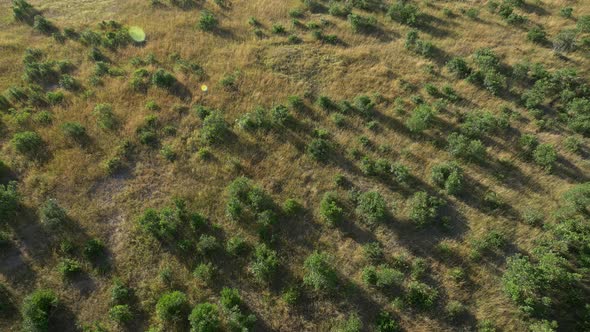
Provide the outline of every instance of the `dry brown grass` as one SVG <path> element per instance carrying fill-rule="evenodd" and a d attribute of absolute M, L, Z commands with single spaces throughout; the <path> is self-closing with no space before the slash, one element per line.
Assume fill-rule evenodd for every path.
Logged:
<path fill-rule="evenodd" d="M 218 292 L 195 282 L 190 266 L 164 249 L 155 240 L 138 231 L 134 219 L 147 207 L 164 207 L 172 196 L 187 197 L 190 207 L 205 214 L 228 235 L 242 233 L 251 244 L 257 241 L 255 234 L 227 220 L 224 214 L 224 188 L 236 175 L 245 174 L 264 187 L 279 203 L 292 196 L 301 201 L 309 213 L 292 225 L 284 224 L 277 247 L 292 281 L 302 276 L 303 259 L 316 248 L 331 253 L 341 277 L 358 286 L 358 291 L 342 290 L 352 298 L 315 297 L 300 310 L 290 308 L 280 299 L 280 293 L 253 284 L 242 261 L 223 281 L 239 289 L 247 303 L 268 329 L 288 331 L 328 330 L 328 320 L 358 311 L 370 323 L 377 307 L 395 311 L 407 331 L 456 330 L 439 315 L 417 314 L 393 308 L 391 299 L 363 285 L 360 272 L 365 263 L 360 246 L 373 237 L 384 245 L 389 258 L 403 252 L 427 259 L 433 283 L 439 287 L 443 300 L 456 299 L 462 301 L 477 320 L 489 319 L 507 331 L 522 331 L 526 325 L 501 289 L 500 279 L 504 263 L 493 259 L 482 264 L 468 261 L 470 241 L 495 228 L 507 234 L 515 248 L 526 251 L 539 231 L 502 212 L 490 215 L 458 198 L 448 198 L 461 218 L 462 229 L 446 234 L 433 230 L 416 231 L 407 221 L 407 194 L 334 163 L 323 167 L 311 161 L 293 142 L 309 142 L 308 134 L 293 132 L 290 140 L 280 135 L 256 136 L 238 132 L 238 142 L 212 149 L 216 160 L 206 163 L 197 159 L 192 141 L 201 123 L 193 116 L 179 116 L 171 110 L 173 105 L 202 103 L 222 110 L 229 122 L 258 105 L 270 106 L 285 102 L 288 95 L 302 95 L 307 91 L 341 100 L 378 92 L 386 100 L 378 105 L 378 111 L 403 124 L 404 118 L 393 111 L 393 99 L 411 95 L 400 88 L 401 79 L 421 87 L 424 83 L 451 84 L 469 103 L 453 107 L 460 113 L 481 107 L 497 113 L 504 104 L 529 118 L 514 102 L 502 100 L 464 81 L 455 81 L 443 67 L 403 49 L 407 27 L 392 22 L 381 14 L 377 16 L 387 40 L 352 33 L 346 21 L 320 14 L 307 15 L 302 21 L 318 21 L 323 16 L 333 23 L 323 31 L 336 34 L 347 46 L 321 45 L 307 32 L 292 27 L 287 12 L 300 1 L 234 1 L 228 11 L 208 3 L 204 5 L 219 17 L 224 34 L 206 33 L 194 29 L 199 10 L 153 9 L 147 1 L 30 1 L 60 27 L 90 28 L 102 20 L 115 19 L 126 25 L 141 25 L 149 35 L 145 47 L 130 47 L 108 54 L 115 64 L 131 73 L 130 57 L 152 54 L 166 67 L 170 68 L 169 54 L 175 52 L 204 66 L 208 77 L 202 81 L 177 75 L 194 96 L 186 101 L 154 88 L 145 95 L 130 92 L 127 78 L 106 78 L 104 87 L 92 88 L 89 97 L 67 93 L 67 105 L 53 109 L 54 126 L 36 129 L 48 144 L 52 156 L 46 163 L 34 164 L 16 155 L 7 143 L 16 127 L 2 133 L 2 159 L 10 161 L 19 178 L 25 206 L 32 211 L 47 197 L 57 197 L 86 235 L 102 238 L 113 253 L 113 271 L 104 276 L 89 268 L 90 282 L 73 284 L 63 283 L 55 268 L 60 255 L 42 239 L 24 214 L 14 226 L 18 252 L 14 258 L 23 260 L 1 270 L 0 281 L 8 285 L 17 303 L 34 287 L 53 287 L 81 324 L 107 320 L 109 289 L 114 275 L 129 283 L 136 290 L 143 321 L 136 329 L 157 323 L 154 314 L 155 302 L 166 287 L 159 279 L 159 270 L 165 266 L 173 271 L 174 279 L 195 303 L 218 296 Z M 427 13 L 443 20 L 432 37 L 421 31 L 421 35 L 449 55 L 469 56 L 476 48 L 491 47 L 510 65 L 525 59 L 543 63 L 549 68 L 576 67 L 582 76 L 589 77 L 590 62 L 583 52 L 572 53 L 567 64 L 553 55 L 551 50 L 526 42 L 526 31 L 505 24 L 482 7 L 479 21 L 462 16 L 444 18 L 441 8 L 450 8 L 455 12 L 478 4 L 432 1 L 419 6 Z M 511 142 L 499 137 L 499 143 L 488 148 L 490 155 L 511 160 L 519 171 L 504 182 L 493 177 L 488 168 L 465 164 L 467 175 L 481 186 L 497 192 L 517 213 L 534 206 L 547 214 L 557 206 L 559 196 L 579 179 L 549 174 L 517 158 Z M 379 190 L 390 203 L 395 202 L 394 227 L 363 228 L 344 231 L 323 226 L 316 214 L 323 192 L 335 189 L 331 178 L 341 172 L 361 190 Z M 357 137 L 364 134 L 377 144 L 388 144 L 394 149 L 386 157 L 410 166 L 412 175 L 428 183 L 432 165 L 450 159 L 449 155 L 424 139 L 416 139 L 383 124 L 377 134 L 365 128 L 363 121 L 350 117 L 346 130 L 337 128 L 327 115 L 316 109 L 312 116 L 297 114 L 297 120 L 311 127 L 327 128 L 341 147 L 357 146 Z M 69 40 L 63 46 L 12 20 L 9 0 L 0 0 L 0 91 L 20 82 L 22 54 L 27 47 L 41 47 L 52 59 L 68 59 L 78 66 L 75 75 L 84 82 L 91 74 L 93 66 L 87 59 L 87 48 Z M 163 110 L 157 113 L 161 121 L 176 124 L 179 135 L 164 141 L 178 149 L 179 161 L 168 163 L 157 152 L 141 149 L 128 177 L 107 178 L 100 164 L 114 154 L 122 139 L 135 140 L 135 129 L 150 112 L 144 108 L 147 100 L 156 100 Z M 560 8 L 570 1 L 542 1 L 548 15 L 527 14 L 531 20 L 544 25 L 550 36 L 575 23 L 557 16 Z M 67 121 L 84 123 L 93 142 L 88 148 L 71 147 L 62 137 L 57 125 Z M 97 103 L 111 103 L 123 126 L 117 133 L 99 130 L 91 113 Z M 560 148 L 566 133 L 538 133 L 541 141 L 557 144 L 559 152 L 587 176 L 590 172 L 589 162 Z M 271 35 L 270 26 L 278 21 L 305 40 L 301 45 L 288 45 L 285 37 Z M 460 257 L 450 263 L 441 261 L 432 251 L 439 241 L 450 241 Z M 460 288 L 448 278 L 449 269 L 460 265 L 469 272 L 470 283 Z M 218 86 L 220 78 L 239 70 L 239 92 L 226 92 Z M 251 15 L 259 18 L 269 38 L 257 39 L 246 22 Z M 18 331 L 18 319 L 0 320 L 0 330 Z M 514 124 L 522 133 L 536 131 L 532 120 Z M 574 4 L 576 15 L 590 12 L 590 4 L 580 1 Z M 433 63 L 438 73 L 430 76 L 421 69 Z M 456 120 L 448 113 L 439 117 L 456 126 Z M 209 84 L 209 92 L 203 95 L 198 88 L 200 84 Z M 30 268 L 32 274 L 23 280 L 17 276 Z M 239 162 L 241 170 L 232 168 L 232 160 Z M 442 135 L 436 128 L 430 136 Z"/>

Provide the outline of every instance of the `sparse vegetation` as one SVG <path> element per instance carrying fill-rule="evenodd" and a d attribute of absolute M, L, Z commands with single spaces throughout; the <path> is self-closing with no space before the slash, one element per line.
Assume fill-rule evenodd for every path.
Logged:
<path fill-rule="evenodd" d="M 590 171 L 588 139 L 590 135 L 590 1 L 508 0 L 469 1 L 363 0 L 235 1 L 226 0 L 52 1 L 10 0 L 0 3 L 0 147 L 0 331 L 330 331 L 586 331 L 590 329 L 589 257 Z"/>

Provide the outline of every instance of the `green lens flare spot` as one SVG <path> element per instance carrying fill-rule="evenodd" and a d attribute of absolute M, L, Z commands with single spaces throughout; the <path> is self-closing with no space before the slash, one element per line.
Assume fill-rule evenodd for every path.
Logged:
<path fill-rule="evenodd" d="M 135 26 L 133 26 L 129 28 L 129 34 L 132 39 L 136 42 L 144 42 L 146 38 L 146 35 L 142 28 Z"/>

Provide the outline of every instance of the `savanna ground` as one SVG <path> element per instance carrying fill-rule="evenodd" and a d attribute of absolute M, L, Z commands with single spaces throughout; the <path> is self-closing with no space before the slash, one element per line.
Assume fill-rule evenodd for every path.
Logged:
<path fill-rule="evenodd" d="M 203 302 L 218 303 L 222 287 L 237 288 L 243 300 L 242 311 L 257 316 L 252 331 L 330 331 L 351 317 L 358 317 L 364 330 L 375 330 L 380 312 L 389 312 L 404 331 L 443 331 L 472 330 L 524 331 L 541 318 L 559 323 L 558 331 L 582 331 L 583 312 L 551 310 L 543 317 L 523 313 L 507 294 L 502 281 L 508 256 L 531 253 L 551 222 L 565 192 L 589 179 L 587 137 L 567 127 L 548 101 L 541 116 L 528 111 L 519 95 L 529 87 L 514 83 L 511 75 L 506 90 L 496 94 L 452 74 L 445 64 L 455 56 L 471 60 L 477 49 L 490 48 L 504 66 L 512 68 L 518 63 L 542 64 L 549 72 L 572 67 L 583 80 L 589 79 L 590 63 L 588 46 L 566 53 L 554 52 L 550 40 L 564 29 L 576 29 L 577 18 L 590 14 L 590 1 L 529 0 L 515 11 L 526 16 L 527 23 L 511 24 L 489 9 L 487 1 L 415 1 L 425 23 L 416 26 L 420 39 L 432 42 L 436 51 L 426 57 L 406 48 L 406 35 L 414 28 L 391 19 L 384 9 L 352 9 L 357 14 L 377 18 L 369 32 L 354 32 L 348 19 L 329 14 L 327 1 L 311 11 L 300 0 L 212 1 L 199 1 L 184 10 L 166 1 L 155 5 L 146 0 L 112 1 L 29 1 L 57 29 L 97 30 L 99 22 L 114 20 L 124 27 L 141 26 L 148 40 L 115 48 L 97 46 L 111 72 L 96 78 L 96 60 L 89 56 L 93 47 L 71 37 L 61 41 L 13 18 L 12 1 L 0 0 L 0 91 L 25 85 L 23 56 L 28 48 L 41 49 L 46 59 L 71 61 L 71 75 L 80 85 L 72 90 L 49 83 L 43 90 L 64 92 L 64 101 L 55 105 L 31 106 L 11 101 L 15 109 L 3 111 L 0 133 L 0 157 L 9 169 L 2 183 L 15 179 L 20 197 L 19 209 L 2 226 L 9 239 L 1 254 L 0 280 L 11 308 L 0 320 L 0 331 L 16 331 L 22 328 L 21 303 L 34 289 L 52 289 L 59 299 L 59 307 L 51 317 L 50 331 L 188 330 L 188 311 L 181 322 L 169 323 L 156 312 L 157 302 L 164 293 L 178 289 L 187 295 L 190 307 Z M 233 221 L 227 213 L 228 185 L 243 175 L 267 192 L 277 206 L 293 198 L 303 207 L 294 213 L 277 212 L 278 220 L 262 233 L 255 221 Z M 185 199 L 188 211 L 201 213 L 208 221 L 195 234 L 163 240 L 142 228 L 138 221 L 146 209 L 172 206 L 173 197 Z M 461 130 L 466 114 L 483 109 L 510 124 L 483 134 L 486 156 L 477 162 L 457 158 L 447 151 L 447 135 Z M 385 255 L 379 261 L 403 272 L 400 283 L 390 287 L 369 286 L 362 274 L 369 262 L 363 247 L 378 241 Z M 337 276 L 335 290 L 317 290 L 302 281 L 307 272 L 303 262 L 315 251 L 326 253 Z M 237 120 L 260 105 L 268 110 L 279 105 L 288 105 L 290 120 L 265 130 L 246 131 Z M 253 248 L 264 241 L 277 253 L 279 265 L 271 280 L 257 281 L 250 270 Z M 463 169 L 463 191 L 453 196 L 432 183 L 432 167 L 453 160 Z M 518 138 L 532 133 L 540 143 L 553 145 L 558 157 L 548 168 L 522 157 Z M 374 225 L 364 223 L 356 206 L 359 192 L 377 191 L 386 201 L 387 216 Z M 131 321 L 120 325 L 110 316 L 112 289 L 115 279 L 132 289 Z M 412 215 L 415 193 L 423 191 L 446 201 L 428 224 L 418 228 Z M 162 67 L 178 79 L 172 88 L 149 87 L 138 92 L 129 84 L 139 67 L 152 73 Z M 213 143 L 202 140 L 203 121 L 198 105 L 219 111 L 228 126 L 223 138 Z M 373 104 L 369 118 L 316 102 L 324 95 L 335 103 L 367 95 Z M 43 139 L 43 150 L 32 157 L 19 152 L 11 143 L 15 132 L 34 131 Z M 406 166 L 411 177 L 402 184 L 366 169 L 377 159 Z M 408 284 L 421 282 L 437 292 L 434 303 L 421 310 L 408 303 Z M 67 212 L 67 225 L 57 231 L 43 223 L 40 208 L 50 198 Z M 329 225 L 319 206 L 326 192 L 336 193 L 344 213 L 337 225 Z M 437 114 L 425 130 L 409 130 L 408 120 L 418 104 L 432 105 Z M 113 129 L 100 128 L 94 111 L 97 104 L 110 104 L 118 126 Z M 313 159 L 307 147 L 315 138 L 330 141 L 331 149 L 326 162 Z M 99 239 L 105 246 L 98 264 L 82 254 L 89 239 Z M 244 239 L 250 249 L 236 257 L 225 252 L 226 242 L 237 235 Z M 192 274 L 201 262 L 211 262 L 218 270 L 212 281 L 204 282 Z M 424 89 L 428 82 L 439 89 L 448 84 L 461 99 L 450 102 Z M 214 14 L 219 24 L 209 32 L 196 27 L 204 10 Z M 545 28 L 548 42 L 536 44 L 527 39 L 528 30 L 537 24 Z M 82 142 L 64 134 L 64 123 L 77 123 L 86 128 Z M 474 248 L 490 234 L 500 234 L 502 244 L 479 253 Z M 141 130 L 154 114 L 156 140 L 142 144 Z M 206 253 L 198 245 L 202 234 L 213 235 L 219 247 Z M 61 267 L 66 258 L 81 265 L 75 276 L 66 278 Z M 315 31 L 338 37 L 336 43 L 322 42 Z M 449 303 L 460 303 L 463 309 L 456 317 L 449 313 Z M 52 119 L 49 124 L 39 124 L 37 113 L 48 112 Z M 123 164 L 111 172 L 106 165 L 116 157 Z M 523 221 L 532 210 L 541 225 Z M 587 270 L 580 269 L 582 288 L 587 290 Z M 291 96 L 300 96 L 305 105 L 294 108 Z M 563 7 L 573 7 L 573 17 L 559 15 Z M 337 173 L 346 178 L 344 186 L 334 182 Z M 188 251 L 176 247 L 181 238 L 187 243 Z M 572 137 L 580 144 L 575 151 L 569 148 Z M 224 327 L 229 319 L 221 314 Z M 160 107 L 146 107 L 151 101 Z"/>

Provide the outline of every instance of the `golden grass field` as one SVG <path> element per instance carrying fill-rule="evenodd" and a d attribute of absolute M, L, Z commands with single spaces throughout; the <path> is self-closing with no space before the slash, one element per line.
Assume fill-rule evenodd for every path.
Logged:
<path fill-rule="evenodd" d="M 521 214 L 529 208 L 542 212 L 548 219 L 566 190 L 589 179 L 590 167 L 587 157 L 564 149 L 564 139 L 575 134 L 586 147 L 588 140 L 564 127 L 540 131 L 532 116 L 516 101 L 494 96 L 480 87 L 454 77 L 440 61 L 419 56 L 404 48 L 405 36 L 411 28 L 388 19 L 384 13 L 376 13 L 379 34 L 354 34 L 346 20 L 323 13 L 304 12 L 302 23 L 328 21 L 321 31 L 337 35 L 343 44 L 333 45 L 317 41 L 308 29 L 292 26 L 289 10 L 303 6 L 300 0 L 230 0 L 227 9 L 205 0 L 195 9 L 181 10 L 165 2 L 162 7 L 152 7 L 149 0 L 28 1 L 59 28 L 92 29 L 101 21 L 115 20 L 126 26 L 141 26 L 148 36 L 145 44 L 104 51 L 113 66 L 124 70 L 124 76 L 104 78 L 101 86 L 87 84 L 94 70 L 87 46 L 70 39 L 61 44 L 13 18 L 10 0 L 0 0 L 0 92 L 22 82 L 22 56 L 28 47 L 43 49 L 49 59 L 71 61 L 75 67 L 72 74 L 84 85 L 81 92 L 65 92 L 65 103 L 49 108 L 54 117 L 52 126 L 18 123 L 3 113 L 0 134 L 0 158 L 12 168 L 24 206 L 7 228 L 13 245 L 0 256 L 0 283 L 6 286 L 16 307 L 35 288 L 53 288 L 65 308 L 58 315 L 59 331 L 79 330 L 98 321 L 109 331 L 175 330 L 158 319 L 155 309 L 160 295 L 169 290 L 183 290 L 192 305 L 205 301 L 216 302 L 222 286 L 237 288 L 250 311 L 257 316 L 256 331 L 331 331 L 336 321 L 357 312 L 366 330 L 373 330 L 374 318 L 381 309 L 393 313 L 404 331 L 475 331 L 479 321 L 490 320 L 501 331 L 527 331 L 529 321 L 503 292 L 501 280 L 506 256 L 529 251 L 544 229 L 523 223 Z M 198 211 L 209 219 L 221 241 L 239 233 L 253 246 L 260 241 L 254 229 L 227 219 L 225 205 L 227 184 L 243 174 L 265 189 L 279 205 L 290 197 L 301 202 L 305 210 L 294 218 L 279 219 L 274 244 L 282 264 L 275 282 L 269 285 L 256 284 L 248 270 L 249 257 L 213 260 L 221 272 L 211 287 L 194 278 L 196 256 L 188 260 L 137 227 L 137 218 L 149 207 L 159 208 L 169 205 L 172 197 L 186 198 L 190 211 Z M 409 219 L 410 199 L 417 187 L 403 190 L 358 171 L 358 163 L 345 152 L 355 146 L 368 155 L 403 163 L 426 190 L 433 191 L 429 173 L 435 164 L 454 159 L 438 143 L 459 125 L 457 115 L 481 108 L 499 115 L 504 105 L 516 112 L 511 127 L 519 133 L 534 133 L 542 143 L 553 143 L 560 158 L 553 173 L 518 157 L 517 136 L 498 134 L 485 141 L 491 166 L 461 162 L 469 184 L 467 197 L 493 191 L 510 207 L 493 213 L 481 208 L 479 200 L 444 195 L 450 207 L 450 231 L 435 227 L 415 228 Z M 510 66 L 525 60 L 553 69 L 575 67 L 582 78 L 590 79 L 590 55 L 586 49 L 567 54 L 567 60 L 557 57 L 551 49 L 526 41 L 527 30 L 506 23 L 485 8 L 486 1 L 430 1 L 415 1 L 421 11 L 437 19 L 419 37 L 431 41 L 447 55 L 469 57 L 479 48 L 490 47 Z M 363 284 L 362 269 L 367 263 L 361 245 L 379 240 L 388 259 L 403 255 L 426 260 L 426 282 L 436 288 L 440 294 L 435 308 L 425 313 L 396 305 L 397 293 L 389 294 Z M 252 135 L 236 128 L 236 119 L 260 105 L 268 108 L 285 103 L 290 95 L 328 96 L 334 100 L 351 100 L 362 94 L 377 96 L 378 131 L 369 130 L 363 118 L 349 116 L 341 129 L 310 99 L 306 113 L 292 112 L 299 129 Z M 55 198 L 78 228 L 68 236 L 79 250 L 88 238 L 100 238 L 107 247 L 110 270 L 101 271 L 82 259 L 83 277 L 65 282 L 56 267 L 62 258 L 58 237 L 39 226 L 37 209 L 47 198 Z M 392 211 L 390 222 L 372 228 L 356 222 L 353 205 L 343 227 L 329 227 L 320 219 L 319 206 L 324 192 L 335 191 L 347 198 L 347 191 L 333 184 L 334 174 L 341 173 L 360 191 L 378 190 Z M 341 283 L 334 297 L 304 289 L 301 302 L 294 306 L 284 303 L 283 291 L 302 282 L 304 259 L 317 249 L 329 253 Z M 437 124 L 424 135 L 411 135 L 402 128 L 413 106 L 409 96 L 420 94 L 429 103 L 435 100 L 421 88 L 427 83 L 452 86 L 463 100 L 438 113 Z M 174 107 L 201 104 L 220 110 L 234 134 L 229 142 L 209 147 L 214 158 L 203 162 L 196 153 L 204 145 L 197 139 L 202 121 L 191 112 L 179 113 Z M 129 60 L 154 54 L 159 64 L 144 66 L 152 70 L 161 67 L 173 72 L 189 93 L 183 97 L 152 87 L 145 94 L 133 92 L 128 83 L 135 68 Z M 574 17 L 590 14 L 590 1 L 528 0 L 532 9 L 522 11 L 530 21 L 544 26 L 550 38 L 576 22 L 558 15 L 562 6 L 574 7 Z M 149 114 L 156 114 L 160 123 L 176 127 L 176 135 L 161 138 L 161 144 L 170 146 L 178 154 L 175 162 L 165 160 L 158 151 L 137 143 L 136 130 Z M 132 324 L 122 328 L 109 319 L 111 286 L 116 278 L 133 288 L 136 299 Z M 324 164 L 313 161 L 304 151 L 313 129 L 326 129 L 342 153 L 338 161 Z M 32 129 L 40 134 L 50 155 L 45 161 L 32 161 L 16 152 L 9 142 L 15 132 Z M 505 235 L 509 244 L 500 255 L 485 256 L 477 261 L 469 259 L 473 239 L 481 239 L 493 229 Z M 135 143 L 126 171 L 109 177 L 103 163 L 115 155 L 125 139 Z M 92 111 L 98 103 L 110 103 L 121 125 L 115 132 L 99 129 Z M 59 129 L 60 124 L 74 121 L 85 126 L 90 142 L 83 147 L 70 143 Z M 175 53 L 205 68 L 204 78 L 176 72 L 170 54 Z M 202 32 L 195 27 L 200 14 L 206 8 L 219 19 L 218 32 Z M 469 314 L 457 323 L 445 318 L 444 305 L 455 300 L 464 304 Z M 18 312 L 0 319 L 1 331 L 20 331 L 22 322 Z M 237 72 L 237 90 L 228 91 L 221 86 L 220 79 Z M 360 148 L 359 136 L 367 136 L 375 146 L 390 146 L 385 152 Z M 457 266 L 466 270 L 466 281 L 455 283 L 448 273 Z M 256 16 L 266 37 L 257 38 L 247 20 Z M 459 11 L 480 7 L 479 19 L 470 19 Z M 289 32 L 283 36 L 271 33 L 272 24 L 283 24 Z M 395 112 L 395 98 L 402 98 L 406 113 Z M 144 107 L 150 99 L 162 108 L 155 113 Z M 291 45 L 286 36 L 296 33 L 303 42 Z M 573 331 L 571 321 L 559 321 L 562 331 Z M 162 270 L 170 271 L 171 283 L 162 281 Z M 451 251 L 450 257 L 440 253 L 441 243 Z M 512 164 L 513 168 L 502 168 L 498 160 Z M 414 91 L 404 89 L 405 81 L 416 87 Z M 444 7 L 455 13 L 450 17 L 443 15 Z"/>

